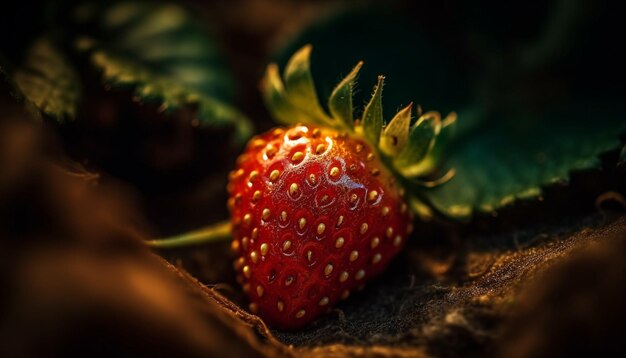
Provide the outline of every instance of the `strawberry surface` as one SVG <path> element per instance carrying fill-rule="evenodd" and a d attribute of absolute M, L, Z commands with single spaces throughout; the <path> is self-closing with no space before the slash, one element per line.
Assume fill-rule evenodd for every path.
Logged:
<path fill-rule="evenodd" d="M 412 216 L 403 199 L 403 190 L 369 144 L 358 135 L 341 133 L 336 130 L 308 125 L 297 125 L 287 128 L 277 128 L 252 139 L 238 161 L 237 168 L 231 173 L 228 187 L 233 237 L 232 246 L 237 255 L 235 267 L 240 274 L 238 278 L 250 299 L 250 310 L 259 315 L 272 326 L 284 329 L 298 328 L 310 322 L 384 270 L 391 259 L 400 251 L 412 229 Z"/>

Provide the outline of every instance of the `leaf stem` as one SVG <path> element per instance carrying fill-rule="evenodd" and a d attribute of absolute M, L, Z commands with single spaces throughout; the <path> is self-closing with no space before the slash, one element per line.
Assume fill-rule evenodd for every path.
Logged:
<path fill-rule="evenodd" d="M 146 241 L 147 245 L 154 248 L 174 248 L 197 245 L 215 242 L 225 241 L 231 238 L 230 223 L 229 221 L 224 221 L 207 227 L 196 230 L 171 237 L 162 239 L 152 240 Z"/>

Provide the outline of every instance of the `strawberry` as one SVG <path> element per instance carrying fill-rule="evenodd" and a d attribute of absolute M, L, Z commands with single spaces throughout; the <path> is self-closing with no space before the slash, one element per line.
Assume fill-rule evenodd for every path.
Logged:
<path fill-rule="evenodd" d="M 310 47 L 306 46 L 293 56 L 285 72 L 286 89 L 274 65 L 269 65 L 263 85 L 266 102 L 276 118 L 289 126 L 276 128 L 252 139 L 237 161 L 237 167 L 230 175 L 228 187 L 233 241 L 231 245 L 237 256 L 234 266 L 239 273 L 238 279 L 249 296 L 251 312 L 258 314 L 274 327 L 290 330 L 305 325 L 381 273 L 393 257 L 398 254 L 413 229 L 411 209 L 423 212 L 427 206 L 420 202 L 416 186 L 438 184 L 415 179 L 432 170 L 434 139 L 455 120 L 452 114 L 442 123 L 437 113 L 431 112 L 422 116 L 411 126 L 411 105 L 402 110 L 384 127 L 381 101 L 383 78 L 379 77 L 378 85 L 360 120 L 354 122 L 352 116 L 352 87 L 361 63 L 336 87 L 329 100 L 330 116 L 319 105 L 309 70 Z"/>
<path fill-rule="evenodd" d="M 244 288 L 250 296 L 252 312 L 257 312 L 272 325 L 283 328 L 294 328 L 309 322 L 372 277 L 376 276 L 399 251 L 412 229 L 411 216 L 395 178 L 380 161 L 368 143 L 358 137 L 342 134 L 335 130 L 301 125 L 285 129 L 277 128 L 253 139 L 239 159 L 238 169 L 232 174 L 229 187 L 234 241 L 232 246 L 239 255 L 235 268 L 242 273 Z"/>

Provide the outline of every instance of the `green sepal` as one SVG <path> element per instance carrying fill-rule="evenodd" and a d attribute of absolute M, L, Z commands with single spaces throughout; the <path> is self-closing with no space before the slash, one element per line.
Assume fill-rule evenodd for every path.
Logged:
<path fill-rule="evenodd" d="M 435 214 L 431 206 L 425 203 L 421 200 L 414 196 L 409 196 L 407 199 L 411 211 L 418 215 L 423 221 L 430 221 L 435 215 Z"/>
<path fill-rule="evenodd" d="M 443 153 L 449 144 L 453 139 L 457 130 L 457 112 L 450 112 L 442 121 L 441 129 L 432 148 L 428 153 L 428 157 L 432 157 L 432 161 L 438 162 Z"/>
<path fill-rule="evenodd" d="M 363 63 L 361 60 L 346 77 L 336 86 L 328 100 L 328 106 L 332 117 L 336 118 L 343 122 L 347 128 L 352 129 L 354 124 L 353 109 L 353 102 L 352 102 L 354 83 Z"/>
<path fill-rule="evenodd" d="M 275 64 L 270 64 L 267 68 L 263 79 L 261 83 L 261 88 L 264 100 L 268 108 L 276 120 L 284 124 L 289 125 L 299 122 L 300 120 L 297 110 L 290 103 L 279 73 L 278 66 Z"/>
<path fill-rule="evenodd" d="M 429 173 L 437 169 L 437 167 L 441 164 L 443 155 L 445 154 L 446 150 L 454 138 L 457 131 L 457 127 L 456 123 L 457 116 L 456 112 L 450 112 L 442 122 L 441 129 L 436 137 L 432 146 L 427 152 L 427 154 L 421 161 L 418 166 L 413 166 L 407 173 L 413 176 L 420 173 Z M 443 183 L 449 179 L 444 179 L 454 172 L 453 168 L 440 178 L 433 181 L 426 181 L 429 183 Z M 428 184 L 424 186 L 431 187 L 436 186 L 437 185 Z"/>
<path fill-rule="evenodd" d="M 426 158 L 430 150 L 434 147 L 436 138 L 439 134 L 441 130 L 442 124 L 439 113 L 432 111 L 424 114 L 418 119 L 409 132 L 408 142 L 405 148 L 398 156 L 394 163 L 397 169 L 404 175 L 408 177 L 413 177 L 425 174 L 430 167 L 429 163 L 425 163 L 424 159 Z"/>
<path fill-rule="evenodd" d="M 371 98 L 364 110 L 360 125 L 364 136 L 372 143 L 376 145 L 378 144 L 384 122 L 383 118 L 382 97 L 382 93 L 384 82 L 384 76 L 378 76 L 378 81 Z"/>
<path fill-rule="evenodd" d="M 394 156 L 403 151 L 408 142 L 409 136 L 409 129 L 411 120 L 412 102 L 407 106 L 398 112 L 385 128 L 381 134 L 379 146 L 381 151 L 388 156 Z"/>
<path fill-rule="evenodd" d="M 310 55 L 312 47 L 308 44 L 298 51 L 289 61 L 284 71 L 285 85 L 289 100 L 294 107 L 308 115 L 313 122 L 320 124 L 331 124 L 331 119 L 326 115 L 319 102 L 315 89 L 310 69 Z"/>

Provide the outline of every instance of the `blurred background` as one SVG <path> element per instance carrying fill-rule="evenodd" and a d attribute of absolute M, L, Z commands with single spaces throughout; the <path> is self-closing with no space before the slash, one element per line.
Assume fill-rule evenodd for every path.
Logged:
<path fill-rule="evenodd" d="M 372 354 L 368 349 L 379 346 L 381 354 L 440 356 L 496 355 L 551 356 L 573 352 L 599 353 L 614 351 L 624 328 L 624 221 L 622 217 L 626 205 L 624 72 L 625 54 L 620 51 L 621 13 L 604 2 L 585 0 L 531 2 L 461 1 L 313 1 L 271 0 L 104 2 L 8 0 L 0 13 L 0 286 L 0 356 L 94 355 L 134 356 L 158 353 L 181 356 L 284 355 L 295 354 L 283 344 L 310 349 L 296 352 L 315 355 L 332 346 L 338 354 Z M 459 168 L 456 182 L 428 194 L 437 210 L 461 219 L 428 221 L 384 280 L 302 333 L 269 332 L 237 307 L 246 304 L 235 282 L 227 242 L 159 252 L 164 262 L 146 250 L 141 240 L 175 235 L 227 219 L 225 187 L 228 173 L 247 138 L 275 126 L 258 88 L 268 62 L 277 62 L 281 68 L 299 47 L 312 43 L 312 73 L 321 102 L 360 59 L 365 61 L 353 102 L 358 109 L 367 102 L 378 74 L 386 75 L 384 109 L 386 118 L 413 101 L 427 111 L 458 112 L 457 139 L 448 145 L 443 166 Z M 534 277 L 554 266 L 544 284 L 531 285 Z M 181 281 L 181 269 L 193 275 Z M 580 249 L 597 242 L 595 250 Z"/>

